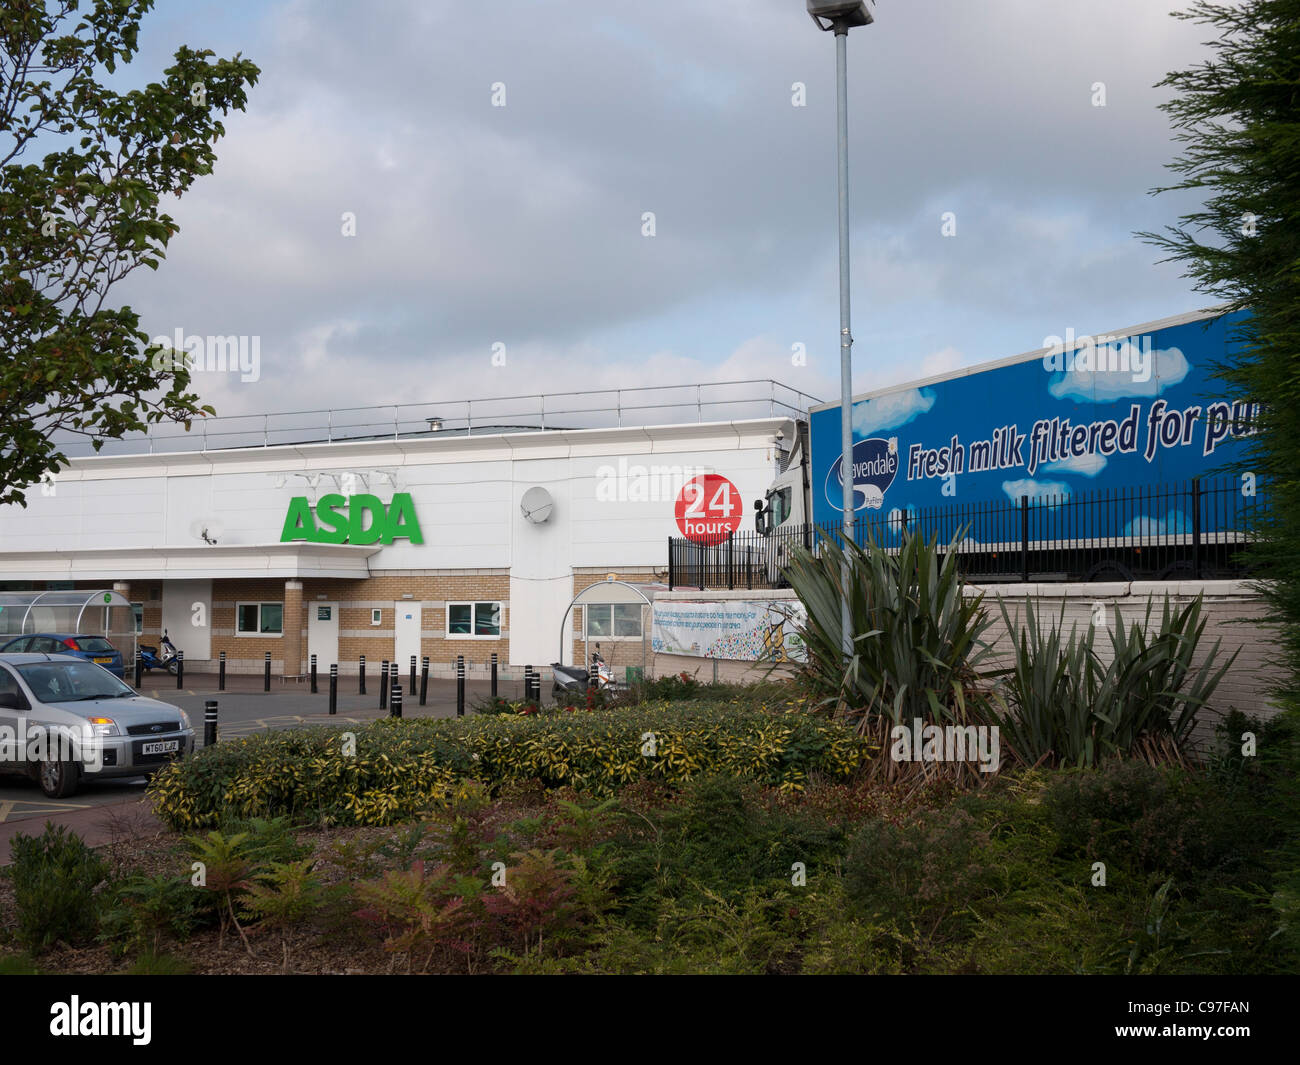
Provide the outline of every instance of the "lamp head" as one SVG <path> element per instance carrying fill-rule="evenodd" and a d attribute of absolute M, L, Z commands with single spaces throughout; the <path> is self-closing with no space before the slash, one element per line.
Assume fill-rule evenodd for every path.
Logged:
<path fill-rule="evenodd" d="M 820 29 L 846 33 L 848 28 L 873 24 L 873 17 L 863 0 L 806 0 L 807 11 Z"/>

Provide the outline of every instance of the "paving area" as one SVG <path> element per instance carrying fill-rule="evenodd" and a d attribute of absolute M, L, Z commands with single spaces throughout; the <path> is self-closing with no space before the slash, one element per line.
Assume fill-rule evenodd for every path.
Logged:
<path fill-rule="evenodd" d="M 175 678 L 160 672 L 145 677 L 141 693 L 181 707 L 189 713 L 200 745 L 202 741 L 205 703 L 211 699 L 218 703 L 218 741 L 259 731 L 319 725 L 357 726 L 388 715 L 388 709 L 379 709 L 379 676 L 368 677 L 367 696 L 359 695 L 357 677 L 340 678 L 337 715 L 328 715 L 328 677 L 319 678 L 317 695 L 311 693 L 308 681 L 283 683 L 273 677 L 271 692 L 263 691 L 263 677 L 228 676 L 225 691 L 219 691 L 216 675 L 186 674 L 178 691 Z M 37 833 L 46 820 L 67 826 L 95 846 L 157 824 L 144 799 L 144 778 L 86 781 L 76 795 L 64 800 L 48 799 L 33 781 L 11 776 L 0 776 L 0 865 L 8 864 L 9 840 L 16 832 Z M 451 718 L 457 714 L 457 681 L 430 677 L 425 707 L 404 694 L 403 716 Z M 465 712 L 490 695 L 490 681 L 466 681 Z M 497 693 L 506 698 L 522 698 L 522 680 L 500 680 Z"/>

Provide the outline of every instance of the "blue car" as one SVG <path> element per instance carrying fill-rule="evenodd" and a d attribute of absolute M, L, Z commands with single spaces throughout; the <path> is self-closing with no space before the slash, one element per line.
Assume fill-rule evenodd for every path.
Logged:
<path fill-rule="evenodd" d="M 0 654 L 11 653 L 39 653 L 72 655 L 101 666 L 120 679 L 125 679 L 122 654 L 105 637 L 86 634 L 47 634 L 23 634 L 0 646 Z"/>

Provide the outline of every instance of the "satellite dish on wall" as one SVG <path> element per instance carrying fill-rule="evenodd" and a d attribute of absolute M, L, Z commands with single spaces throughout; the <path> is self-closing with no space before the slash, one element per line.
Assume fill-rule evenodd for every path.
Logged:
<path fill-rule="evenodd" d="M 545 488 L 539 486 L 528 489 L 524 494 L 521 501 L 521 511 L 526 520 L 533 524 L 542 524 L 549 520 L 553 511 L 554 503 L 552 496 Z"/>
<path fill-rule="evenodd" d="M 197 519 L 189 524 L 189 531 L 192 536 L 210 545 L 218 543 L 218 539 L 225 528 L 220 520 L 214 517 Z"/>

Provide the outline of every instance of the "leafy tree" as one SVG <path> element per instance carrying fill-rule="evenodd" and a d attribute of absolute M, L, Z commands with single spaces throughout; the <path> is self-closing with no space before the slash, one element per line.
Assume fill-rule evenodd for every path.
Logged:
<path fill-rule="evenodd" d="M 1291 674 L 1280 694 L 1292 705 L 1300 705 L 1300 477 L 1295 473 L 1300 456 L 1300 149 L 1300 0 L 1246 0 L 1230 4 L 1200 0 L 1174 17 L 1214 27 L 1210 58 L 1184 71 L 1171 73 L 1159 84 L 1175 91 L 1165 105 L 1183 152 L 1168 167 L 1182 178 L 1164 191 L 1184 190 L 1202 194 L 1203 203 L 1161 234 L 1141 234 L 1182 263 L 1198 290 L 1215 295 L 1233 309 L 1249 309 L 1251 314 L 1238 332 L 1239 350 L 1216 370 L 1233 398 L 1265 403 L 1257 434 L 1249 439 L 1247 468 L 1267 483 L 1269 504 L 1255 524 L 1261 540 L 1251 553 L 1270 582 L 1263 587 L 1281 628 Z"/>
<path fill-rule="evenodd" d="M 142 265 L 156 270 L 178 225 L 159 208 L 162 195 L 185 193 L 215 162 L 214 143 L 225 131 L 217 115 L 244 109 L 247 89 L 261 73 L 251 61 L 213 59 L 213 51 L 180 47 L 160 82 L 119 94 L 101 82 L 136 54 L 140 21 L 154 0 L 5 0 L 0 9 L 0 351 L 0 503 L 25 503 L 25 489 L 67 461 L 52 435 L 60 429 L 88 437 L 97 451 L 105 441 L 168 419 L 186 424 L 213 411 L 199 404 L 184 363 L 170 364 L 139 330 L 137 313 L 108 303 L 111 287 Z M 25 161 L 36 149 L 46 153 L 42 162 Z"/>

